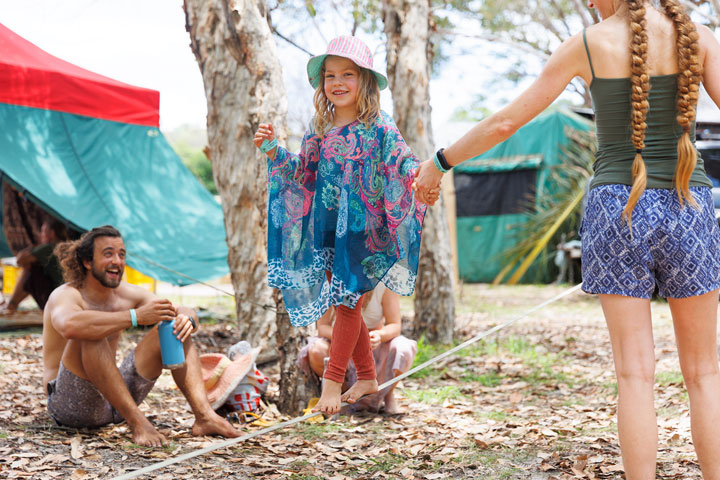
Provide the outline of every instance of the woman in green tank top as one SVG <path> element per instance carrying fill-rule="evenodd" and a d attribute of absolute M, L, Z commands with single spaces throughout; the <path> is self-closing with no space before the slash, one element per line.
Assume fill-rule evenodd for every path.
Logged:
<path fill-rule="evenodd" d="M 442 175 L 455 165 L 485 152 L 508 137 L 551 104 L 576 76 L 589 84 L 595 110 L 598 150 L 583 228 L 583 290 L 598 294 L 609 330 L 618 384 L 618 431 L 626 479 L 655 479 L 658 436 L 653 392 L 655 363 L 650 304 L 651 293 L 656 284 L 669 303 L 675 328 L 680 365 L 690 399 L 692 439 L 705 479 L 720 479 L 720 436 L 715 433 L 720 421 L 720 374 L 717 351 L 717 313 L 720 282 L 720 232 L 714 218 L 709 181 L 694 146 L 694 119 L 701 82 L 716 105 L 720 105 L 720 45 L 709 28 L 692 22 L 677 0 L 659 0 L 660 10 L 645 0 L 589 0 L 588 7 L 597 9 L 603 21 L 568 39 L 553 54 L 536 81 L 508 106 L 482 121 L 449 148 L 442 150 L 419 167 L 414 184 L 419 199 L 427 202 L 429 189 L 439 186 Z"/>

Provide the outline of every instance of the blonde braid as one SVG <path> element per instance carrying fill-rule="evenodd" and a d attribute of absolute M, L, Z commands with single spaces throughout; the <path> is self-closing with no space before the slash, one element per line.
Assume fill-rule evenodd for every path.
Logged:
<path fill-rule="evenodd" d="M 678 158 L 675 175 L 675 185 L 681 206 L 685 200 L 694 207 L 698 204 L 690 194 L 689 183 L 697 161 L 697 152 L 690 137 L 690 131 L 695 118 L 703 69 L 699 62 L 699 38 L 695 25 L 679 3 L 675 0 L 661 0 L 660 2 L 666 13 L 675 25 L 679 75 L 677 83 L 678 88 L 677 105 L 678 116 L 677 120 L 684 132 L 678 142 Z"/>
<path fill-rule="evenodd" d="M 631 219 L 633 209 L 646 187 L 647 179 L 646 168 L 642 156 L 642 150 L 645 146 L 644 142 L 647 125 L 645 121 L 649 107 L 648 97 L 650 88 L 647 60 L 648 40 L 646 20 L 645 16 L 646 12 L 642 0 L 628 0 L 632 38 L 630 43 L 631 55 L 631 98 L 632 110 L 631 114 L 632 128 L 632 140 L 637 152 L 632 167 L 633 184 L 623 214 L 631 229 Z"/>

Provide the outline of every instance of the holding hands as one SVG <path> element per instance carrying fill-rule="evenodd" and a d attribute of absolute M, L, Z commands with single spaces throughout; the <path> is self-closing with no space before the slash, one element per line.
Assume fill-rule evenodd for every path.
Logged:
<path fill-rule="evenodd" d="M 411 188 L 416 193 L 417 199 L 421 202 L 431 206 L 438 200 L 440 192 L 440 184 L 442 179 L 443 173 L 438 170 L 435 166 L 433 160 L 427 160 L 420 164 L 415 174 L 415 178 Z"/>
<path fill-rule="evenodd" d="M 256 147 L 260 149 L 264 153 L 271 159 L 274 159 L 276 152 L 277 142 L 272 124 L 268 123 L 269 124 L 260 124 L 256 133 L 253 141 Z"/>

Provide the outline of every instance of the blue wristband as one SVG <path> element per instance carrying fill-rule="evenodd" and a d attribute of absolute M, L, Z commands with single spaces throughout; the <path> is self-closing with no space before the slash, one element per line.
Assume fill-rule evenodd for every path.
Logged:
<path fill-rule="evenodd" d="M 136 310 L 134 309 L 130 309 L 131 322 L 133 327 L 138 327 L 137 318 Z"/>
<path fill-rule="evenodd" d="M 437 154 L 433 157 L 433 162 L 436 168 L 442 173 L 446 173 L 450 170 L 444 168 L 441 164 Z"/>
<path fill-rule="evenodd" d="M 266 140 L 268 139 L 264 139 L 260 147 L 261 152 L 265 153 L 266 154 L 273 149 L 276 148 L 278 143 L 276 138 L 275 138 L 271 141 Z"/>

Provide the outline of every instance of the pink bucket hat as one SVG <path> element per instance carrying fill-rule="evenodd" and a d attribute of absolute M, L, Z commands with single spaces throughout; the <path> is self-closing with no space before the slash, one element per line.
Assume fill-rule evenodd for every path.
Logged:
<path fill-rule="evenodd" d="M 253 351 L 240 355 L 236 355 L 232 361 L 226 356 L 222 354 L 204 354 L 200 356 L 200 360 L 202 372 L 202 377 L 209 402 L 214 410 L 223 405 L 234 390 L 251 369 L 257 351 Z"/>
<path fill-rule="evenodd" d="M 381 73 L 373 68 L 373 58 L 371 50 L 361 40 L 356 37 L 350 36 L 340 36 L 330 41 L 328 45 L 327 50 L 324 54 L 312 57 L 308 62 L 307 67 L 308 79 L 313 88 L 317 88 L 321 78 L 322 65 L 326 57 L 330 55 L 348 58 L 360 67 L 372 71 L 376 77 L 379 89 L 382 90 L 387 87 L 387 78 Z"/>

